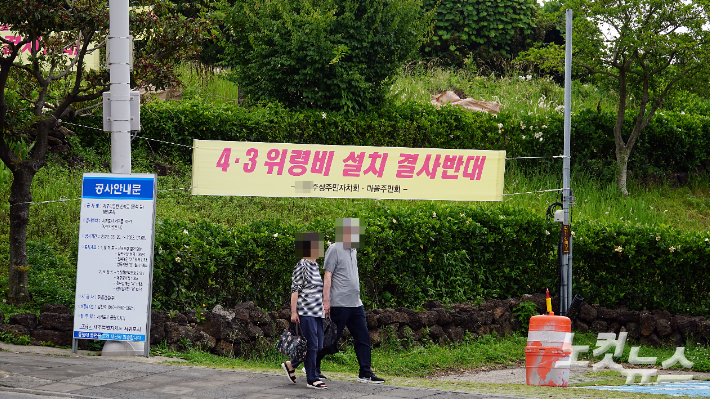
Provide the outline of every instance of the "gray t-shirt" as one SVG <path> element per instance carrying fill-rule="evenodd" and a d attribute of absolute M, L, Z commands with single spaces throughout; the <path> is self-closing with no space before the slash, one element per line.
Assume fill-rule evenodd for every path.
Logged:
<path fill-rule="evenodd" d="M 332 272 L 330 295 L 330 303 L 331 307 L 358 307 L 363 305 L 360 299 L 360 288 L 357 263 L 357 249 L 353 248 L 344 248 L 342 242 L 336 242 L 327 249 L 324 262 L 324 270 Z"/>

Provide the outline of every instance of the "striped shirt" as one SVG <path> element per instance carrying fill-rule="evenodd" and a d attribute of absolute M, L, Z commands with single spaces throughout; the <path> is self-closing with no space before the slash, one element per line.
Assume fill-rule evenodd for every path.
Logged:
<path fill-rule="evenodd" d="M 323 288 L 323 281 L 320 274 L 318 264 L 307 259 L 301 259 L 294 268 L 292 275 L 292 279 L 291 292 L 298 292 L 297 310 L 298 316 L 306 316 L 323 318 L 323 302 L 322 298 Z"/>

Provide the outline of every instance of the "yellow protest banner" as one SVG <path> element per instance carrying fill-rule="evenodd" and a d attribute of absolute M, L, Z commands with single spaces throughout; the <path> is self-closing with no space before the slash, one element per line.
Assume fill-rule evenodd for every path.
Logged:
<path fill-rule="evenodd" d="M 222 195 L 245 196 L 357 198 L 480 201 L 502 201 L 505 163 L 505 151 L 348 146 L 194 140 L 192 195 Z"/>
<path fill-rule="evenodd" d="M 95 70 L 100 68 L 100 55 L 96 43 L 92 43 L 84 58 L 85 69 Z M 42 50 L 39 40 L 33 43 L 26 43 L 20 50 L 18 60 L 15 62 L 24 63 L 28 63 L 32 50 L 33 45 L 36 50 Z M 23 39 L 21 35 L 15 32 L 7 30 L 10 28 L 6 25 L 0 24 L 0 36 L 9 41 L 15 44 L 19 44 Z M 63 50 L 68 64 L 78 54 L 80 43 L 64 50 Z M 0 51 L 7 54 L 9 50 L 7 44 L 0 45 Z"/>

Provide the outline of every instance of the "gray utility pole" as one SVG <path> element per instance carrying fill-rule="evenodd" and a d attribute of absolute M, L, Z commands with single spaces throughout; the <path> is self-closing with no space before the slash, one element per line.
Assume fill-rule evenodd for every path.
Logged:
<path fill-rule="evenodd" d="M 572 241 L 570 223 L 570 208 L 574 201 L 570 185 L 570 153 L 571 131 L 571 94 L 572 54 L 572 32 L 573 26 L 572 21 L 573 13 L 571 9 L 566 9 L 566 35 L 565 60 L 564 125 L 564 144 L 562 200 L 564 216 L 562 228 L 562 255 L 561 253 L 562 265 L 561 269 L 560 315 L 566 315 L 570 307 L 572 299 Z"/>
<path fill-rule="evenodd" d="M 130 136 L 131 124 L 131 111 L 130 102 L 131 98 L 130 81 L 130 75 L 131 63 L 129 54 L 131 38 L 129 32 L 129 0 L 109 0 L 110 22 L 110 31 L 108 39 L 110 51 L 108 55 L 109 59 L 110 77 L 109 108 L 104 107 L 104 118 L 109 111 L 111 138 L 111 173 L 131 174 L 131 140 Z"/>

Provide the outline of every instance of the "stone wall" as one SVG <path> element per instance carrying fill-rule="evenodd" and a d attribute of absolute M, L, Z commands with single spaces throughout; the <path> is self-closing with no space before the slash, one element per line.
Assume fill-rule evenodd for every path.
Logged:
<path fill-rule="evenodd" d="M 545 312 L 545 296 L 540 294 L 502 300 L 485 301 L 481 305 L 457 304 L 442 306 L 439 302 L 430 301 L 422 305 L 423 311 L 414 311 L 406 308 L 378 309 L 365 312 L 373 346 L 379 345 L 391 334 L 413 346 L 424 339 L 438 343 L 461 342 L 468 331 L 474 337 L 493 333 L 508 334 L 521 329 L 522 325 L 513 314 L 514 309 L 522 300 L 535 303 L 540 314 Z M 217 304 L 211 311 L 203 310 L 200 314 L 191 309 L 181 313 L 158 311 L 152 311 L 151 342 L 153 346 L 165 340 L 171 347 L 182 349 L 191 346 L 199 346 L 214 353 L 225 356 L 239 356 L 273 345 L 280 334 L 289 325 L 290 311 L 286 309 L 266 313 L 251 302 L 245 302 L 227 310 Z M 710 321 L 701 316 L 673 315 L 664 310 L 646 311 L 630 311 L 624 308 L 610 309 L 583 303 L 572 331 L 587 332 L 615 332 L 628 331 L 629 340 L 652 346 L 659 346 L 666 343 L 682 347 L 689 338 L 701 344 L 708 344 L 710 337 Z M 69 309 L 60 305 L 44 305 L 38 318 L 34 313 L 18 314 L 10 317 L 8 324 L 0 324 L 0 331 L 21 335 L 29 335 L 35 345 L 46 342 L 61 346 L 71 346 L 73 318 Z M 553 297 L 553 309 L 558 308 L 558 299 Z M 80 339 L 80 347 L 85 348 L 88 342 Z M 349 336 L 346 328 L 343 340 Z M 5 317 L 0 313 L 0 321 Z"/>

